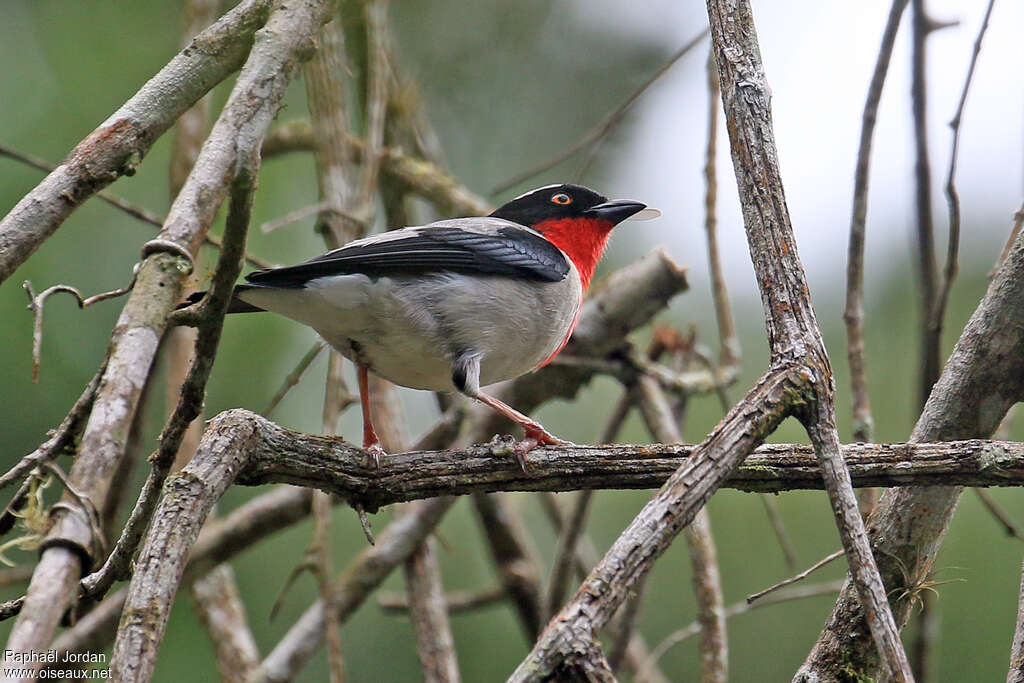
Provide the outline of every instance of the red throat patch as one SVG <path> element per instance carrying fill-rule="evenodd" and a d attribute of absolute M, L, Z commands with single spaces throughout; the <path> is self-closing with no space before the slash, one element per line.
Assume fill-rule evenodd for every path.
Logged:
<path fill-rule="evenodd" d="M 581 279 L 583 290 L 586 291 L 596 266 L 602 255 L 614 224 L 606 220 L 576 217 L 572 218 L 550 219 L 532 226 L 548 240 L 568 255 L 575 265 Z"/>

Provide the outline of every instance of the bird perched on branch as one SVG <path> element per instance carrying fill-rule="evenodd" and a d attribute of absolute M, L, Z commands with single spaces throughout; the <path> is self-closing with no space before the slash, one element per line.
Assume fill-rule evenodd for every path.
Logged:
<path fill-rule="evenodd" d="M 518 463 L 525 469 L 524 454 L 539 444 L 564 444 L 538 423 L 481 390 L 481 386 L 513 378 L 549 363 L 565 346 L 577 322 L 584 294 L 614 226 L 629 217 L 652 218 L 660 213 L 634 200 L 610 200 L 583 186 L 565 184 L 542 187 L 515 198 L 486 217 L 459 218 L 399 229 L 357 240 L 301 264 L 253 272 L 236 288 L 228 312 L 270 311 L 313 327 L 328 343 L 356 365 L 363 416 L 363 444 L 377 464 L 383 450 L 374 429 L 368 398 L 368 372 L 406 387 L 438 391 L 458 391 L 489 406 L 522 427 L 526 437 L 513 449 Z"/>

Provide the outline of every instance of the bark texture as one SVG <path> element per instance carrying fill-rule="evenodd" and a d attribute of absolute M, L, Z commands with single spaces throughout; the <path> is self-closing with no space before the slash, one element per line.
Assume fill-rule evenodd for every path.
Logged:
<path fill-rule="evenodd" d="M 992 282 L 985 296 L 967 324 L 910 437 L 911 443 L 983 438 L 993 433 L 1010 407 L 1024 398 L 1024 236 L 1019 236 Z M 870 538 L 888 591 L 912 591 L 926 579 L 963 490 L 959 486 L 933 487 L 914 486 L 886 490 L 869 521 Z M 847 585 L 816 644 L 797 675 L 798 681 L 832 681 L 847 675 L 876 676 L 878 661 L 869 643 L 864 639 L 864 616 L 859 604 Z M 903 600 L 896 604 L 898 621 L 905 624 L 910 612 L 911 600 Z"/>

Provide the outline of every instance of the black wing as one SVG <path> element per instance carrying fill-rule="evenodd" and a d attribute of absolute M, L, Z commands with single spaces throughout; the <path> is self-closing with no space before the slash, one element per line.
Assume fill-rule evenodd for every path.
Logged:
<path fill-rule="evenodd" d="M 566 257 L 557 247 L 533 232 L 510 225 L 497 229 L 496 234 L 485 234 L 456 227 L 439 227 L 420 230 L 409 230 L 409 237 L 352 244 L 330 252 L 299 265 L 254 272 L 245 277 L 252 284 L 277 287 L 301 287 L 311 280 L 320 277 L 358 273 L 373 276 L 425 273 L 448 271 L 471 274 L 511 276 L 538 281 L 556 282 L 565 279 L 570 269 Z"/>

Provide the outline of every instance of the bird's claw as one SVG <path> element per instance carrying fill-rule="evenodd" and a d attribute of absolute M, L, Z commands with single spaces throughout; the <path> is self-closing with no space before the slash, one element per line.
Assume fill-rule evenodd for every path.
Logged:
<path fill-rule="evenodd" d="M 551 434 L 541 427 L 536 428 L 525 428 L 524 438 L 519 442 L 515 446 L 512 450 L 513 456 L 523 472 L 527 474 L 527 463 L 524 455 L 537 447 L 544 445 L 572 445 L 571 442 L 563 440 Z"/>
<path fill-rule="evenodd" d="M 379 441 L 367 444 L 364 444 L 363 448 L 366 452 L 368 457 L 368 465 L 375 470 L 380 470 L 380 463 L 381 457 L 388 454 Z"/>

